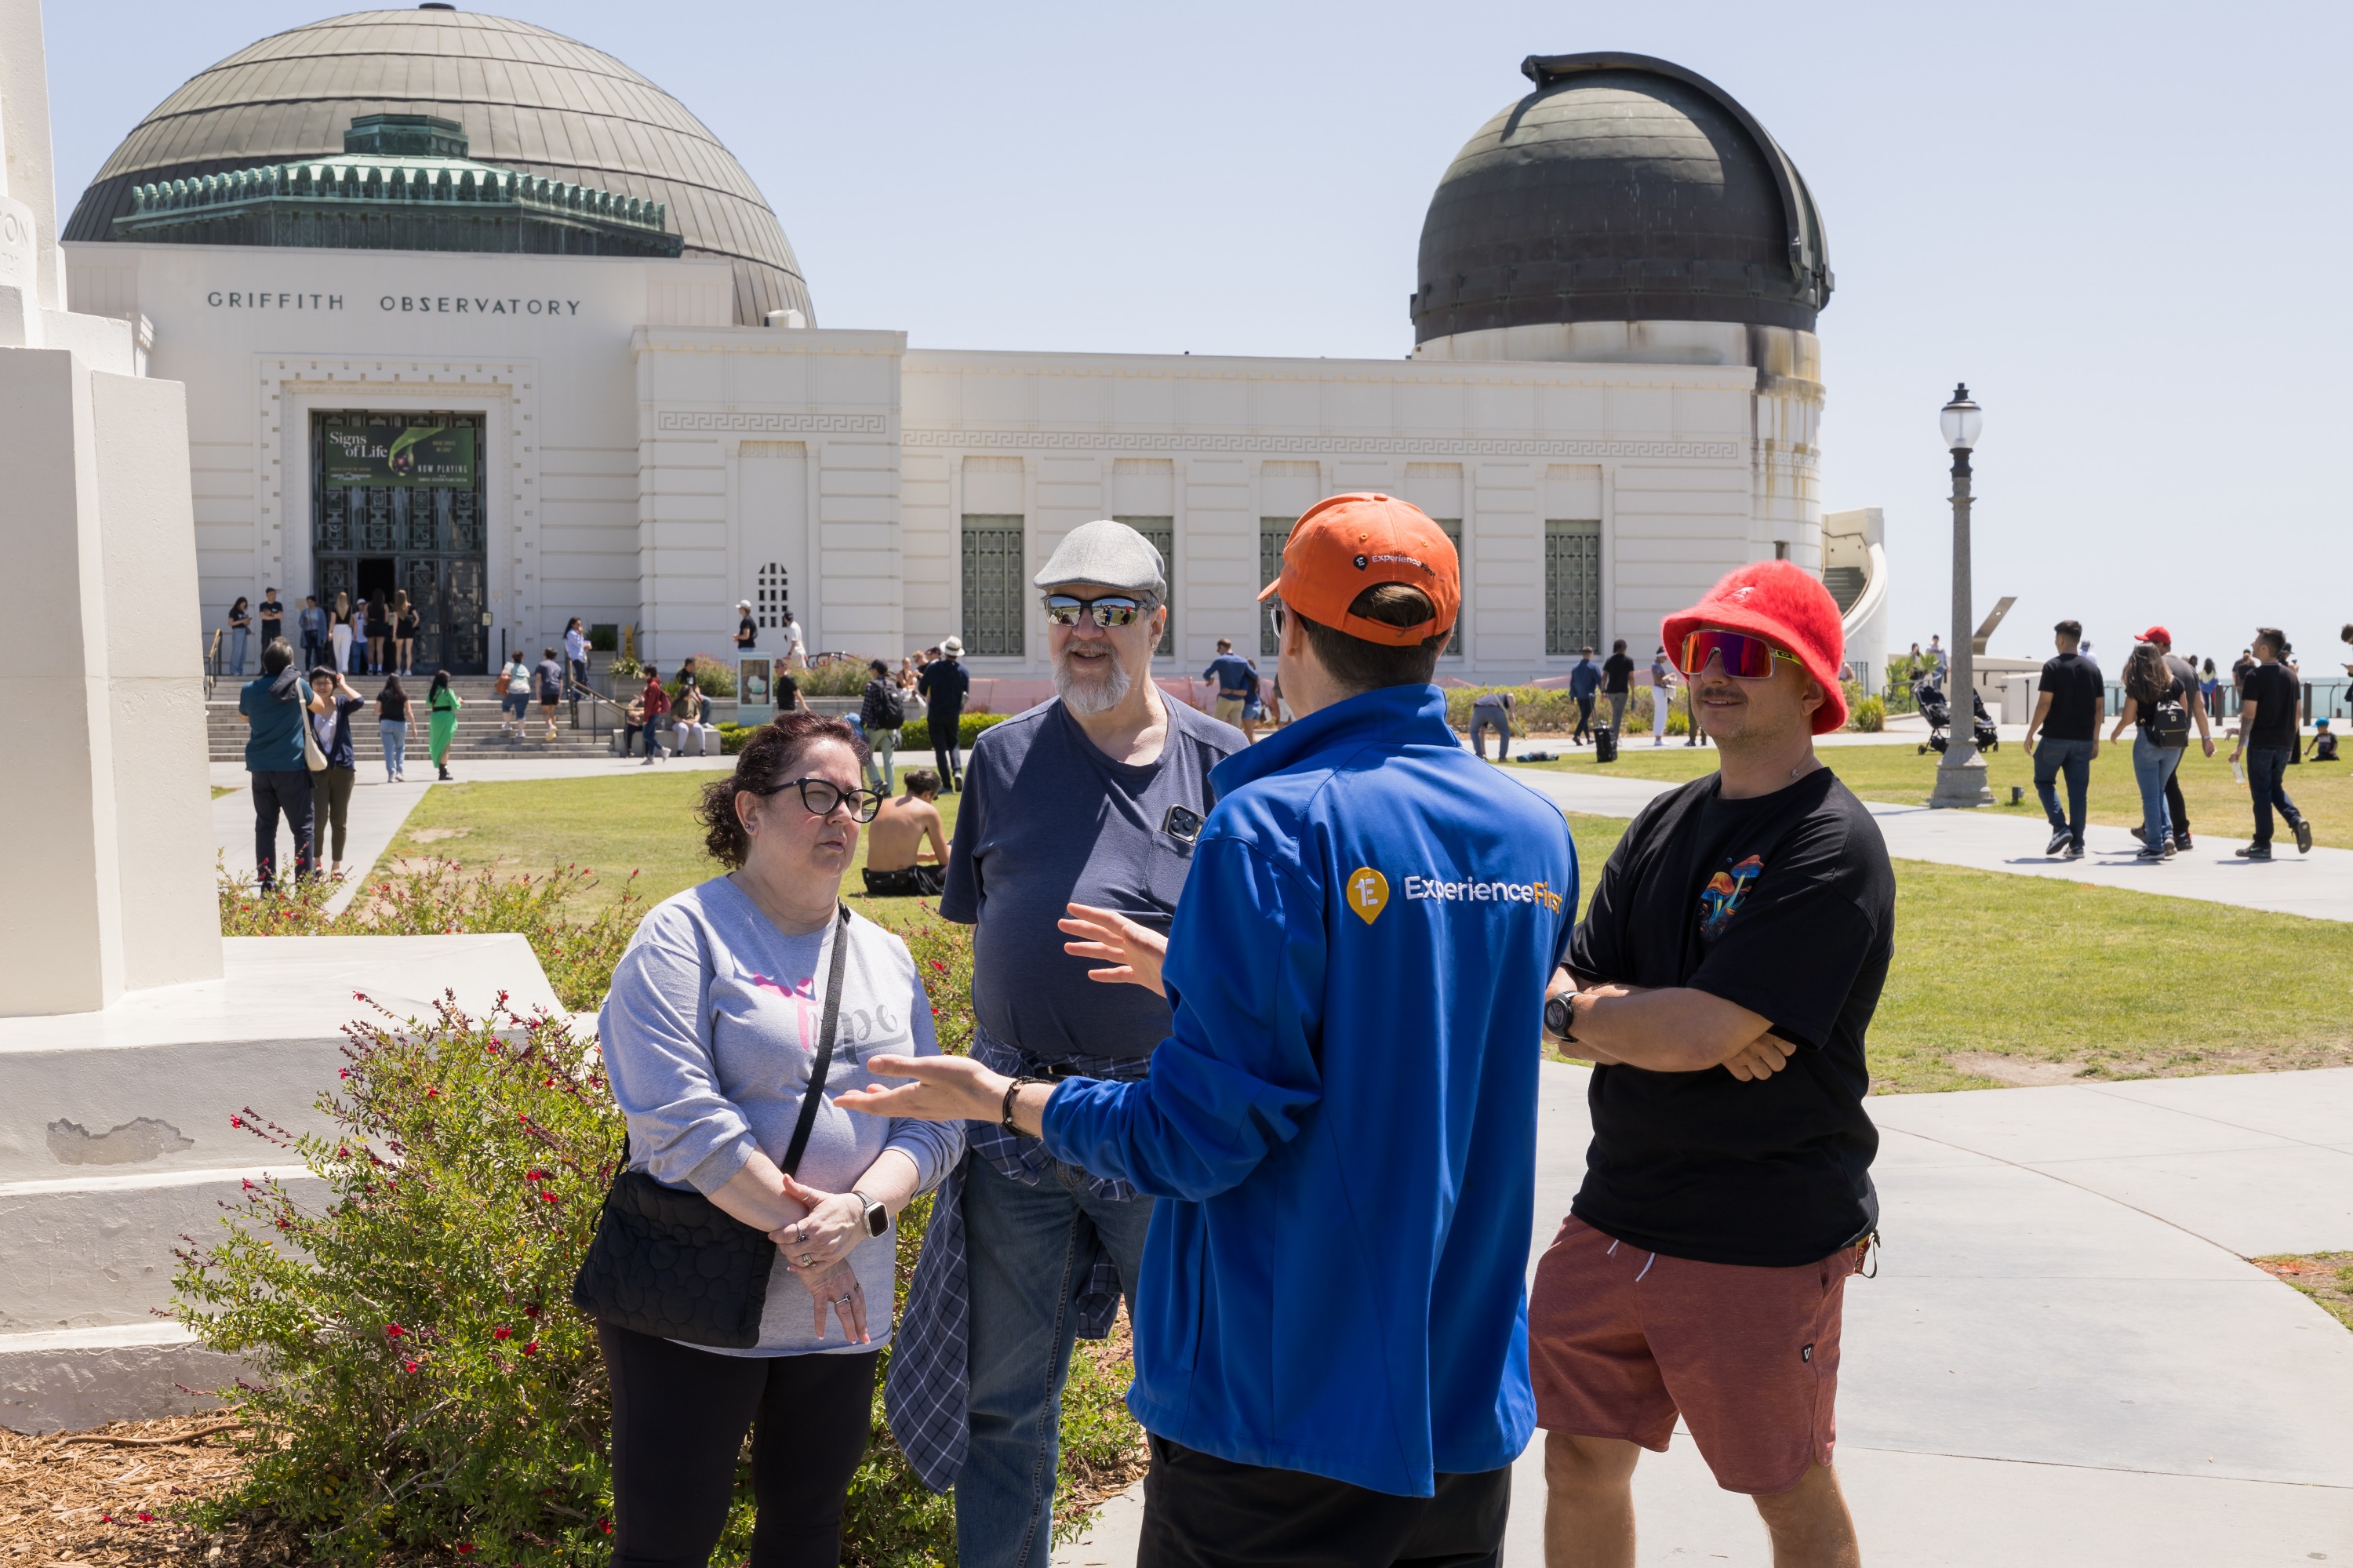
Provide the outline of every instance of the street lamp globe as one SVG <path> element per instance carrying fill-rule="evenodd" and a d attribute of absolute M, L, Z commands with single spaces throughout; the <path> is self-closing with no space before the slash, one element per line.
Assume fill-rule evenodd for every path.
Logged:
<path fill-rule="evenodd" d="M 1953 397 L 1941 411 L 1940 420 L 1943 435 L 1948 449 L 1955 450 L 1967 450 L 1973 448 L 1982 424 L 1982 409 L 1970 398 L 1966 384 L 1958 384 Z"/>

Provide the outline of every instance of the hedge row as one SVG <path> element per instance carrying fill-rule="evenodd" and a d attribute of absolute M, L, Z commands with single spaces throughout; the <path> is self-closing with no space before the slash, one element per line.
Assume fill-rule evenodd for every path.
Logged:
<path fill-rule="evenodd" d="M 897 749 L 901 752 L 928 752 L 932 747 L 927 719 L 918 717 L 902 726 L 899 732 Z M 960 747 L 969 750 L 981 732 L 1003 721 L 1008 715 L 990 714 L 965 714 L 961 718 L 958 728 Z M 723 755 L 733 755 L 741 751 L 757 726 L 726 724 L 720 726 Z"/>

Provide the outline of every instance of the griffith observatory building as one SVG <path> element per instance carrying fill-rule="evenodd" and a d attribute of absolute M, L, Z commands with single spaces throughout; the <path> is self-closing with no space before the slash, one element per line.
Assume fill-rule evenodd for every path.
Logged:
<path fill-rule="evenodd" d="M 1411 356 L 1370 360 L 944 351 L 910 345 L 902 332 L 827 327 L 777 217 L 744 168 L 683 104 L 612 57 L 529 24 L 436 6 L 343 16 L 263 39 L 194 77 L 129 133 L 80 198 L 63 234 L 71 310 L 131 322 L 146 374 L 186 383 L 198 567 L 206 627 L 237 597 L 406 589 L 423 612 L 420 667 L 480 672 L 507 646 L 552 642 L 570 617 L 635 630 L 645 658 L 728 653 L 740 599 L 771 626 L 794 609 L 813 650 L 889 655 L 960 635 L 976 675 L 1042 675 L 1043 620 L 1029 577 L 1072 525 L 1115 515 L 1155 538 L 1170 565 L 1169 674 L 1198 669 L 1221 635 L 1272 652 L 1255 599 L 1296 515 L 1331 492 L 1380 489 L 1412 500 L 1456 537 L 1466 609 L 1441 676 L 1511 682 L 1565 673 L 1581 646 L 1623 637 L 1647 656 L 1662 619 L 1739 563 L 1781 556 L 1822 574 L 1848 612 L 1851 657 L 1877 683 L 1887 577 L 1875 511 L 1822 515 L 1819 498 L 1820 313 L 1834 285 L 1820 218 L 1799 169 L 1738 101 L 1672 63 L 1615 53 L 1529 58 L 1529 90 L 1472 134 L 1431 197 L 1410 290 Z"/>

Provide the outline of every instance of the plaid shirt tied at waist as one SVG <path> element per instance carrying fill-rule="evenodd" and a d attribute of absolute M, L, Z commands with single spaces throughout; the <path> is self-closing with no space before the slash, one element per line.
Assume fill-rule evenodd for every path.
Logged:
<path fill-rule="evenodd" d="M 945 1493 L 955 1483 L 969 1454 L 968 1388 L 969 1299 L 966 1229 L 960 1202 L 966 1167 L 962 1161 L 939 1184 L 902 1318 L 895 1330 L 884 1393 L 891 1430 L 915 1473 L 934 1490 Z M 1149 1057 L 1070 1056 L 1049 1062 L 1014 1047 L 976 1028 L 970 1055 L 992 1070 L 1011 1076 L 1138 1080 L 1147 1073 Z M 967 1121 L 967 1159 L 983 1160 L 1008 1180 L 1034 1187 L 1057 1163 L 1039 1139 L 1007 1133 L 997 1122 Z M 1098 1237 L 1085 1270 L 1078 1304 L 1080 1338 L 1107 1338 L 1120 1305 L 1120 1280 L 1114 1259 Z M 1094 1195 L 1117 1202 L 1139 1196 L 1125 1181 L 1089 1175 L 1088 1187 Z"/>

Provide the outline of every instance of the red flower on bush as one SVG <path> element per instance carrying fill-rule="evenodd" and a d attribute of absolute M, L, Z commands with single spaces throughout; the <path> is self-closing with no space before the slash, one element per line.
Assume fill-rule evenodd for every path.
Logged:
<path fill-rule="evenodd" d="M 459 1555 L 470 1555 L 477 1550 L 474 1543 L 469 1542 L 457 1543 L 454 1549 Z"/>
<path fill-rule="evenodd" d="M 535 1319 L 541 1314 L 541 1307 L 534 1303 L 525 1305 L 522 1309 L 524 1314 L 527 1318 Z"/>
<path fill-rule="evenodd" d="M 495 1326 L 492 1331 L 492 1338 L 496 1340 L 505 1340 L 511 1339 L 512 1335 L 512 1329 L 508 1325 L 502 1323 Z"/>
<path fill-rule="evenodd" d="M 533 1356 L 539 1347 L 536 1340 L 526 1342 L 522 1348 L 522 1353 L 526 1356 Z"/>
<path fill-rule="evenodd" d="M 525 1181 L 536 1183 L 547 1180 L 547 1173 L 543 1170 L 535 1168 L 526 1171 Z"/>
<path fill-rule="evenodd" d="M 408 1373 L 416 1373 L 418 1370 L 419 1363 L 414 1360 L 406 1360 L 403 1363 L 404 1371 Z"/>
<path fill-rule="evenodd" d="M 551 1191 L 542 1190 L 540 1195 L 543 1202 L 550 1204 L 557 1204 L 560 1201 L 559 1196 Z"/>
<path fill-rule="evenodd" d="M 154 1522 L 154 1516 L 152 1512 L 142 1510 L 135 1515 L 138 1521 L 142 1524 Z"/>
<path fill-rule="evenodd" d="M 384 1330 L 388 1340 L 396 1340 L 403 1337 L 406 1330 L 400 1325 L 396 1323 L 387 1323 Z"/>
<path fill-rule="evenodd" d="M 437 1087 L 428 1086 L 424 1093 L 427 1099 L 438 1097 L 438 1092 Z"/>

